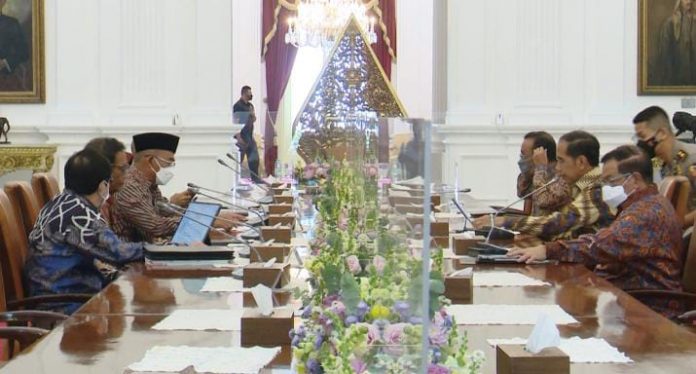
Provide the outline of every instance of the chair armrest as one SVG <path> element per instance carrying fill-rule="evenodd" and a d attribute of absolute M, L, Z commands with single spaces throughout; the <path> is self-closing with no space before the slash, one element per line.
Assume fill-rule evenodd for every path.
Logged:
<path fill-rule="evenodd" d="M 0 329 L 0 339 L 4 339 L 13 342 L 18 342 L 21 350 L 23 350 L 50 332 L 44 329 L 32 327 L 4 327 Z M 14 352 L 9 352 L 9 356 L 12 357 Z M 8 346 L 12 347 L 13 343 Z"/>
<path fill-rule="evenodd" d="M 20 310 L 16 311 L 0 312 L 0 322 L 6 322 L 14 326 L 15 324 L 22 323 L 30 323 L 34 327 L 39 326 L 41 327 L 50 326 L 51 328 L 69 318 L 67 315 L 48 311 Z"/>
<path fill-rule="evenodd" d="M 677 317 L 678 320 L 685 323 L 696 323 L 696 310 L 692 311 L 690 311 L 683 314 Z"/>
<path fill-rule="evenodd" d="M 84 303 L 91 299 L 94 295 L 88 294 L 57 294 L 53 295 L 44 295 L 29 297 L 19 300 L 8 301 L 7 304 L 8 309 L 12 310 L 25 309 L 36 309 L 37 306 L 48 303 Z"/>

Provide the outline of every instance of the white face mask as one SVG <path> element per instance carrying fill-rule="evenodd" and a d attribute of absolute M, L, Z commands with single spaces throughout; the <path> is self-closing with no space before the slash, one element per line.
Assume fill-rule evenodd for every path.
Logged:
<path fill-rule="evenodd" d="M 106 192 L 103 196 L 100 192 L 99 195 L 99 196 L 101 200 L 100 208 L 110 197 L 109 187 L 110 189 L 110 187 L 108 183 L 106 185 Z"/>
<path fill-rule="evenodd" d="M 157 158 L 153 159 L 156 161 L 160 169 L 160 170 L 156 172 L 156 183 L 159 185 L 165 185 L 171 181 L 171 180 L 174 176 L 173 167 L 163 168 L 157 159 Z"/>
<path fill-rule="evenodd" d="M 602 196 L 603 200 L 609 207 L 613 209 L 617 209 L 621 204 L 627 200 L 628 195 L 625 191 L 624 185 L 626 182 L 621 185 L 613 186 L 606 185 L 602 187 Z"/>

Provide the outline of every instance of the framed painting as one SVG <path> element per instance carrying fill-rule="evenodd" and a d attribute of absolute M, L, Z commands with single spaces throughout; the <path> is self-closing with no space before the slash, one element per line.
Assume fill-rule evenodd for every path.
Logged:
<path fill-rule="evenodd" d="M 0 103 L 45 103 L 44 43 L 44 27 L 43 22 L 44 0 L 0 0 Z"/>
<path fill-rule="evenodd" d="M 639 0 L 639 22 L 638 95 L 691 95 L 696 94 L 696 0 Z"/>

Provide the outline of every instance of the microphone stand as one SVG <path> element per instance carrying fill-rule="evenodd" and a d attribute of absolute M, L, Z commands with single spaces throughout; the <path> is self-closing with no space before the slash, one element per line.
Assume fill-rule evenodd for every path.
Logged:
<path fill-rule="evenodd" d="M 265 222 L 265 218 L 261 214 L 255 210 L 251 209 L 245 207 L 230 203 L 230 202 L 213 196 L 202 192 L 196 187 L 194 187 L 189 184 L 189 188 L 191 188 L 197 194 L 206 197 L 215 201 L 223 204 L 227 208 L 231 207 L 239 209 L 249 213 L 249 212 L 255 214 L 261 221 L 261 223 Z M 245 225 L 247 223 L 241 223 Z"/>
<path fill-rule="evenodd" d="M 235 200 L 245 201 L 250 203 L 255 204 L 254 207 L 259 206 L 262 202 L 249 199 L 238 196 L 233 192 L 227 192 L 215 190 L 197 185 L 193 183 L 188 183 L 187 186 L 193 189 L 202 190 L 217 194 L 231 198 Z"/>
<path fill-rule="evenodd" d="M 234 221 L 221 217 L 213 216 L 203 213 L 192 211 L 191 213 L 197 214 L 206 217 L 217 219 L 226 222 L 247 227 L 254 231 L 258 234 L 261 241 L 265 241 L 262 234 L 262 231 L 256 227 L 247 223 Z M 184 214 L 188 211 L 186 209 L 179 207 L 173 204 L 162 202 L 158 202 L 158 205 L 162 206 L 166 206 L 165 211 L 167 208 L 171 211 L 179 214 L 186 218 L 192 218 Z"/>
<path fill-rule="evenodd" d="M 221 159 L 217 159 L 218 163 L 224 167 L 232 171 L 239 176 L 241 176 L 240 172 L 228 164 L 223 160 Z M 259 184 L 252 183 L 252 185 L 258 188 L 267 193 L 271 192 L 268 188 Z"/>
<path fill-rule="evenodd" d="M 545 189 L 552 184 L 558 182 L 559 178 L 557 176 L 551 180 L 538 188 L 525 195 L 514 201 L 510 204 L 502 208 L 495 211 L 495 213 L 490 215 L 491 219 L 491 227 L 484 243 L 489 244 L 492 234 L 495 229 L 504 230 L 495 226 L 495 220 L 501 212 L 503 212 L 519 202 L 523 201 L 528 198 Z M 509 231 L 508 229 L 503 231 Z"/>

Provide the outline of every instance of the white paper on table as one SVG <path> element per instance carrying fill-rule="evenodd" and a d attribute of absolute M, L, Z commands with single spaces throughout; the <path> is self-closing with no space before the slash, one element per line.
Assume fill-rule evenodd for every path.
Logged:
<path fill-rule="evenodd" d="M 242 309 L 209 309 L 195 310 L 184 309 L 175 311 L 151 328 L 155 330 L 189 330 L 202 331 L 207 330 L 230 331 L 241 331 L 241 323 Z"/>
<path fill-rule="evenodd" d="M 243 281 L 241 280 L 230 277 L 213 277 L 211 278 L 207 278 L 206 281 L 201 290 L 201 292 L 243 292 L 247 290 L 243 286 Z"/>
<path fill-rule="evenodd" d="M 137 372 L 171 372 L 178 373 L 192 365 L 196 373 L 235 374 L 257 373 L 271 362 L 280 352 L 280 348 L 268 348 L 254 347 L 250 348 L 234 347 L 201 347 L 179 346 L 156 346 L 149 349 L 141 361 L 129 365 L 127 369 Z"/>
<path fill-rule="evenodd" d="M 459 325 L 532 325 L 536 324 L 540 314 L 547 313 L 557 325 L 571 324 L 579 322 L 557 305 L 487 305 L 483 304 L 479 305 L 452 305 L 446 307 L 447 313 L 453 316 Z"/>
<path fill-rule="evenodd" d="M 603 339 L 599 338 L 591 338 L 583 339 L 579 337 L 573 337 L 571 338 L 562 338 L 559 349 L 568 355 L 571 363 L 629 363 L 633 362 L 630 358 Z M 487 343 L 494 347 L 498 345 L 522 345 L 526 344 L 526 339 L 517 337 L 510 339 L 488 339 Z"/>
<path fill-rule="evenodd" d="M 411 197 L 411 196 L 407 191 L 390 189 L 389 192 L 389 196 L 394 197 Z"/>
<path fill-rule="evenodd" d="M 520 273 L 501 271 L 492 271 L 490 272 L 475 272 L 473 284 L 474 287 L 511 287 L 534 286 L 550 286 L 552 284 L 532 278 Z"/>

